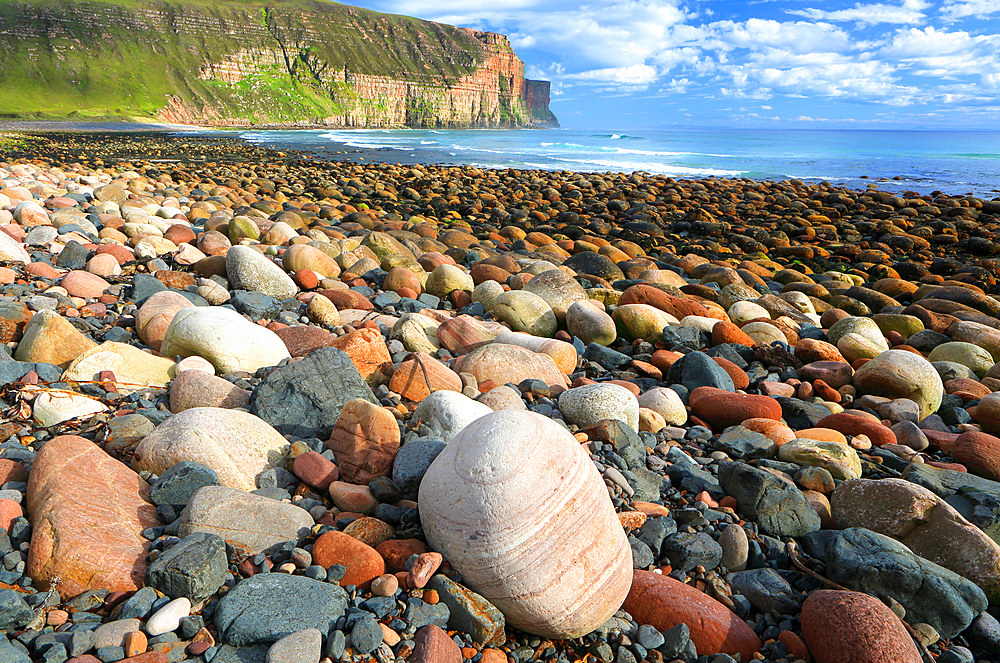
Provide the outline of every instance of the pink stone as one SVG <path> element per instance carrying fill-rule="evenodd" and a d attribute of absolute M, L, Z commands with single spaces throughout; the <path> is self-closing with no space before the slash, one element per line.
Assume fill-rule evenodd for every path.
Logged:
<path fill-rule="evenodd" d="M 86 298 L 99 298 L 110 285 L 109 283 L 99 276 L 82 270 L 75 270 L 66 274 L 62 279 L 60 284 L 67 292 L 70 296 L 74 296 Z"/>
<path fill-rule="evenodd" d="M 418 589 L 423 588 L 440 566 L 443 560 L 442 554 L 435 552 L 428 552 L 419 555 L 411 567 L 408 578 L 409 586 Z"/>
<path fill-rule="evenodd" d="M 136 327 L 139 337 L 148 345 L 155 350 L 160 350 L 166 331 L 175 315 L 181 310 L 195 305 L 177 292 L 167 290 L 155 293 L 148 298 L 136 313 Z"/>
<path fill-rule="evenodd" d="M 371 493 L 367 486 L 361 486 L 334 480 L 329 486 L 328 491 L 335 505 L 342 511 L 364 513 L 374 507 L 377 501 Z"/>
<path fill-rule="evenodd" d="M 338 479 L 339 473 L 337 466 L 327 458 L 315 451 L 308 451 L 294 460 L 292 469 L 295 475 L 311 487 L 321 490 L 329 489 L 330 484 Z"/>
<path fill-rule="evenodd" d="M 94 255 L 87 263 L 87 271 L 100 277 L 113 276 L 121 273 L 120 265 L 115 257 L 106 253 Z"/>
<path fill-rule="evenodd" d="M 21 506 L 16 501 L 8 499 L 0 499 L 0 526 L 9 533 L 11 524 L 15 519 L 24 515 Z"/>

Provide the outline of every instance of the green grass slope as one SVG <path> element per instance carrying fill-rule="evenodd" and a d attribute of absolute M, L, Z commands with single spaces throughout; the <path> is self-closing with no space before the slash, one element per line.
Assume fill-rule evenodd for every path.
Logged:
<path fill-rule="evenodd" d="M 357 110 L 358 101 L 343 82 L 345 72 L 383 76 L 445 88 L 476 70 L 490 53 L 482 43 L 467 32 L 454 27 L 317 0 L 85 0 L 0 0 L 0 116 L 27 118 L 163 118 L 162 109 L 174 107 L 173 118 L 194 111 L 191 121 L 207 118 L 258 123 L 308 122 Z M 220 67 L 240 74 L 228 77 L 205 68 Z M 365 113 L 377 114 L 379 109 L 366 100 Z"/>

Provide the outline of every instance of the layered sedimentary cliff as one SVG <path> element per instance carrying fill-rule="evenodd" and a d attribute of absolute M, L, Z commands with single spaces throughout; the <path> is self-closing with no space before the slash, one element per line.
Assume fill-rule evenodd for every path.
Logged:
<path fill-rule="evenodd" d="M 324 1 L 302 0 L 249 1 L 167 0 L 0 0 L 0 116 L 41 117 L 131 116 L 173 122 L 215 125 L 322 125 L 334 127 L 515 127 L 556 125 L 556 119 L 548 109 L 549 82 L 525 80 L 524 67 L 505 36 L 368 11 Z"/>

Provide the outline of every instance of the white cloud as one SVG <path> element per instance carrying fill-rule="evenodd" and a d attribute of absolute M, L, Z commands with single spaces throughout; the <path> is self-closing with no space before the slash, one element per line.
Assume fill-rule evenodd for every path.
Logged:
<path fill-rule="evenodd" d="M 945 20 L 954 21 L 968 17 L 985 18 L 996 13 L 1000 13 L 1000 4 L 995 0 L 961 0 L 955 1 L 953 0 L 944 4 L 941 8 L 940 13 Z"/>
<path fill-rule="evenodd" d="M 627 85 L 632 86 L 646 86 L 658 79 L 659 75 L 656 68 L 643 64 L 626 67 L 608 68 L 593 70 L 567 75 L 567 79 L 591 83 Z"/>
<path fill-rule="evenodd" d="M 782 11 L 751 0 L 735 5 L 715 4 L 719 20 L 699 3 L 686 3 L 682 0 L 613 0 L 608 4 L 575 4 L 567 0 L 495 0 L 486 5 L 479 0 L 375 0 L 369 7 L 508 34 L 520 57 L 526 60 L 528 77 L 551 80 L 553 97 L 571 91 L 574 98 L 596 93 L 626 94 L 651 89 L 649 97 L 683 100 L 696 92 L 700 102 L 715 103 L 715 111 L 732 113 L 718 102 L 725 99 L 762 103 L 777 98 L 792 104 L 811 98 L 901 108 L 942 103 L 986 117 L 1000 108 L 1000 36 L 996 20 L 962 23 L 962 29 L 950 29 L 948 22 L 970 17 L 984 18 L 1000 13 L 1000 0 L 861 0 L 816 0 L 790 12 L 796 19 L 774 20 Z M 787 112 L 789 119 L 804 111 L 801 121 L 829 121 L 809 116 L 809 105 Z M 771 106 L 760 106 L 760 111 L 773 112 Z"/>
<path fill-rule="evenodd" d="M 852 8 L 828 11 L 814 8 L 810 8 L 799 10 L 789 10 L 789 13 L 815 20 L 821 20 L 837 22 L 853 22 L 868 25 L 873 25 L 885 23 L 896 24 L 922 24 L 927 16 L 922 11 L 930 7 L 930 3 L 925 0 L 904 0 L 902 5 L 872 4 L 857 4 Z"/>

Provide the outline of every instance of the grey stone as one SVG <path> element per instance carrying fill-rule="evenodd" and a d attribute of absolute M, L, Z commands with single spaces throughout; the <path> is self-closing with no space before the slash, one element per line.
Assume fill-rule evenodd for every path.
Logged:
<path fill-rule="evenodd" d="M 682 384 L 690 391 L 702 386 L 709 386 L 732 392 L 736 391 L 731 377 L 723 368 L 704 352 L 697 351 L 688 353 L 676 361 L 670 368 L 665 378 L 665 382 L 669 384 L 676 383 Z"/>
<path fill-rule="evenodd" d="M 334 630 L 330 635 L 327 640 L 325 651 L 325 655 L 332 660 L 339 660 L 342 656 L 346 648 L 346 636 L 341 630 Z"/>
<path fill-rule="evenodd" d="M 11 643 L 6 637 L 0 635 L 0 660 L 4 663 L 31 663 L 31 659 L 27 652 Z"/>
<path fill-rule="evenodd" d="M 22 594 L 11 589 L 0 589 L 0 630 L 9 631 L 17 630 L 26 625 L 34 619 L 34 612 L 24 599 Z"/>
<path fill-rule="evenodd" d="M 206 486 L 216 486 L 220 485 L 217 473 L 212 469 L 200 463 L 189 461 L 181 461 L 172 466 L 150 485 L 150 500 L 157 505 L 166 504 L 178 506 L 186 505 L 194 493 L 199 489 Z"/>
<path fill-rule="evenodd" d="M 226 581 L 228 574 L 228 564 L 225 540 L 216 535 L 204 532 L 195 532 L 182 540 L 157 557 L 148 567 L 146 573 L 146 584 L 173 598 L 186 597 L 194 604 L 213 595 Z"/>
<path fill-rule="evenodd" d="M 792 588 L 788 581 L 772 568 L 766 567 L 729 574 L 726 578 L 734 592 L 746 597 L 756 608 L 764 612 L 770 612 L 778 614 L 798 614 L 804 597 Z"/>
<path fill-rule="evenodd" d="M 655 564 L 655 557 L 650 547 L 636 537 L 629 535 L 628 540 L 632 553 L 633 569 L 645 569 L 654 564 Z"/>
<path fill-rule="evenodd" d="M 665 640 L 662 634 L 653 627 L 647 624 L 641 624 L 637 630 L 637 639 L 639 644 L 644 648 L 648 650 L 655 649 L 664 644 Z"/>
<path fill-rule="evenodd" d="M 55 263 L 57 267 L 73 270 L 81 270 L 85 268 L 87 260 L 91 251 L 75 240 L 70 240 L 59 254 Z"/>
<path fill-rule="evenodd" d="M 383 633 L 378 623 L 372 614 L 364 614 L 355 622 L 349 638 L 350 643 L 355 652 L 366 656 L 370 654 L 383 642 Z"/>
<path fill-rule="evenodd" d="M 304 358 L 276 369 L 260 382 L 251 397 L 251 411 L 283 434 L 324 439 L 329 437 L 346 402 L 357 397 L 377 404 L 371 389 L 354 366 L 347 354 L 337 348 L 321 347 Z"/>
<path fill-rule="evenodd" d="M 94 646 L 96 642 L 96 637 L 94 631 L 84 630 L 73 632 L 66 647 L 67 654 L 71 657 L 77 657 L 91 650 Z"/>
<path fill-rule="evenodd" d="M 973 621 L 967 634 L 972 644 L 993 654 L 1000 655 L 1000 622 L 988 612 L 984 612 Z"/>
<path fill-rule="evenodd" d="M 125 618 L 102 624 L 95 629 L 95 642 L 94 646 L 98 649 L 108 647 L 122 647 L 125 636 L 130 633 L 142 630 L 142 624 L 138 618 Z M 155 592 L 151 588 L 149 591 L 155 596 Z"/>
<path fill-rule="evenodd" d="M 218 649 L 214 657 L 210 659 L 212 663 L 266 663 L 266 659 L 269 648 L 265 645 L 241 646 L 221 645 Z"/>
<path fill-rule="evenodd" d="M 449 611 L 448 628 L 470 634 L 477 644 L 501 646 L 505 641 L 504 627 L 505 623 L 503 614 L 495 606 L 482 596 L 458 584 L 440 573 L 432 577 L 427 586 L 438 592 L 441 603 L 447 604 Z"/>
<path fill-rule="evenodd" d="M 621 472 L 633 491 L 633 499 L 645 501 L 656 501 L 660 499 L 661 490 L 669 490 L 671 486 L 668 479 L 643 467 L 635 467 Z"/>
<path fill-rule="evenodd" d="M 345 591 L 337 585 L 317 581 L 301 576 L 269 573 L 255 575 L 240 582 L 218 601 L 214 616 L 214 621 L 223 642 L 237 646 L 259 643 L 275 642 L 288 635 L 309 628 L 315 628 L 327 635 L 343 614 L 349 600 Z"/>
<path fill-rule="evenodd" d="M 871 594 L 881 599 L 892 598 L 905 608 L 908 623 L 928 623 L 944 637 L 950 638 L 965 630 L 977 615 L 987 608 L 987 597 L 974 583 L 947 569 L 915 555 L 906 546 L 886 536 L 861 528 L 849 528 L 841 531 L 829 533 L 823 546 L 828 578 L 851 589 Z"/>
<path fill-rule="evenodd" d="M 747 429 L 741 426 L 735 426 L 728 429 L 718 437 L 714 445 L 715 450 L 724 452 L 734 459 L 750 459 L 769 458 L 775 456 L 778 448 L 776 443 L 764 435 Z"/>
<path fill-rule="evenodd" d="M 443 629 L 447 628 L 448 623 L 450 616 L 450 610 L 446 604 L 442 602 L 432 605 L 426 603 L 419 599 L 415 599 L 411 598 L 403 615 L 404 619 L 410 622 L 413 628 L 417 629 L 430 624 L 437 626 Z"/>
<path fill-rule="evenodd" d="M 759 524 L 763 531 L 776 537 L 785 536 L 797 537 L 820 529 L 820 518 L 801 492 L 796 487 L 768 472 L 737 462 L 725 461 L 719 464 L 719 480 L 726 492 L 737 500 L 737 511 L 746 518 Z"/>
<path fill-rule="evenodd" d="M 669 559 L 672 567 L 676 570 L 689 571 L 700 565 L 704 566 L 706 570 L 715 569 L 720 563 L 722 556 L 722 548 L 711 536 L 702 532 L 679 532 L 669 536 L 664 540 L 661 550 L 663 555 Z"/>
<path fill-rule="evenodd" d="M 677 524 L 672 518 L 664 517 L 655 517 L 653 518 L 648 518 L 639 530 L 637 534 L 637 538 L 648 546 L 653 553 L 655 557 L 659 557 L 663 541 L 665 537 L 677 532 Z"/>
<path fill-rule="evenodd" d="M 445 447 L 446 443 L 443 439 L 438 437 L 429 436 L 411 439 L 405 442 L 399 449 L 393 462 L 392 473 L 392 480 L 399 488 L 404 499 L 416 500 L 421 479 L 432 462 Z"/>
<path fill-rule="evenodd" d="M 239 291 L 231 298 L 230 302 L 238 312 L 248 315 L 254 322 L 264 319 L 273 320 L 282 310 L 282 305 L 278 300 L 264 293 L 249 291 Z"/>

